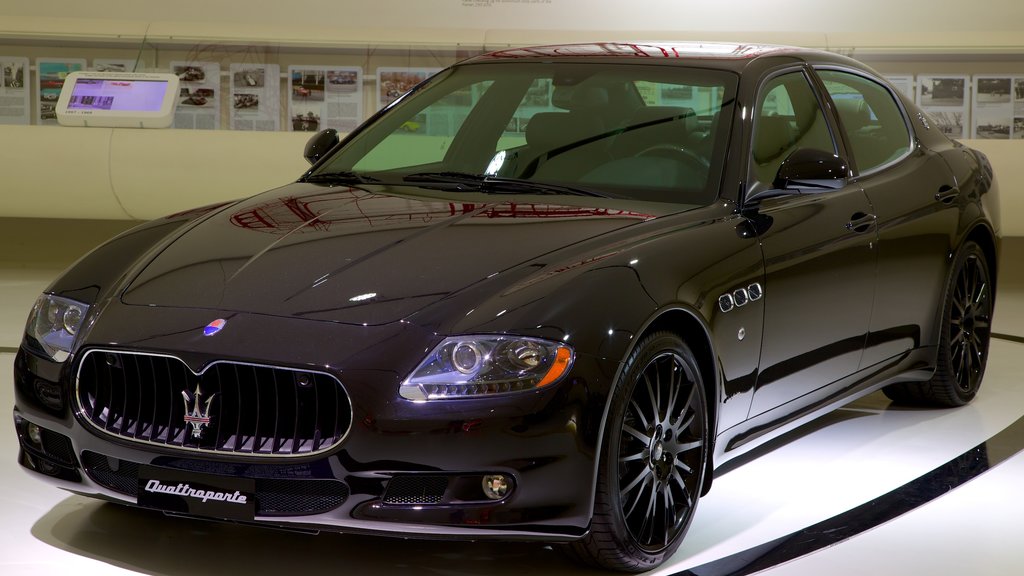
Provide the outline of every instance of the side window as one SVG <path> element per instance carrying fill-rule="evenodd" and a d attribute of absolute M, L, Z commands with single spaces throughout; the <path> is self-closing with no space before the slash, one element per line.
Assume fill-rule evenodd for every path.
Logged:
<path fill-rule="evenodd" d="M 752 172 L 758 188 L 770 187 L 783 161 L 794 151 L 801 148 L 814 148 L 836 153 L 835 144 L 818 101 L 807 79 L 802 72 L 794 72 L 775 77 L 768 81 L 762 89 L 754 116 L 754 135 L 751 152 Z"/>
<path fill-rule="evenodd" d="M 835 105 L 854 160 L 860 173 L 865 173 L 899 159 L 909 152 L 911 145 L 911 136 L 904 116 L 892 93 L 879 83 L 861 76 L 841 71 L 823 70 L 818 72 Z"/>

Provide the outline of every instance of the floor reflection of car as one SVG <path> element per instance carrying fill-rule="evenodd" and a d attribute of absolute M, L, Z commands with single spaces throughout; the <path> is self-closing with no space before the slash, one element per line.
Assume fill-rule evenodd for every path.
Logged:
<path fill-rule="evenodd" d="M 34 476 L 77 494 L 181 516 L 310 531 L 333 530 L 416 538 L 546 542 L 591 565 L 634 572 L 654 569 L 679 548 L 702 496 L 723 480 L 717 475 L 770 448 L 788 432 L 857 398 L 880 390 L 899 405 L 958 408 L 980 393 L 989 346 L 999 254 L 998 184 L 987 156 L 944 136 L 916 105 L 866 66 L 836 53 L 763 45 L 605 43 L 506 49 L 453 64 L 341 139 L 334 128 L 312 136 L 304 154 L 313 164 L 297 181 L 244 200 L 146 223 L 90 253 L 52 283 L 36 301 L 13 365 L 18 463 Z M 746 574 L 759 567 L 742 558 L 709 572 Z M 873 447 L 835 446 L 845 464 Z M 757 500 L 785 481 L 787 470 L 774 470 Z M 537 108 L 537 85 L 551 86 L 547 107 Z M 696 548 L 730 534 L 697 534 Z M 730 514 L 745 515 L 750 501 L 736 501 Z M 688 100 L 655 101 L 662 94 L 690 94 Z M 317 118 L 291 114 L 294 128 Z M 404 132 L 422 120 L 424 137 Z"/>

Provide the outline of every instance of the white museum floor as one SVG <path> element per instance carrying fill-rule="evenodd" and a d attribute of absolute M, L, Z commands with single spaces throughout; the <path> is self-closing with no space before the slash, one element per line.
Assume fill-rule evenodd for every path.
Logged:
<path fill-rule="evenodd" d="M 793 433 L 717 479 L 711 493 L 701 501 L 686 542 L 672 561 L 654 574 L 717 575 L 754 573 L 756 565 L 772 576 L 907 575 L 1008 575 L 1024 571 L 1024 498 L 1020 498 L 1024 464 L 1024 422 L 1024 386 L 1024 239 L 1005 243 L 994 331 L 1009 337 L 994 338 L 982 392 L 973 404 L 957 410 L 921 410 L 892 407 L 882 394 L 871 395 Z M 547 546 L 525 544 L 430 542 L 332 534 L 306 535 L 233 525 L 199 522 L 106 504 L 60 491 L 34 479 L 16 464 L 17 444 L 10 419 L 0 434 L 0 575 L 163 574 L 189 576 L 240 574 L 397 574 L 473 575 L 589 574 Z M 0 266 L 0 406 L 12 407 L 12 362 L 29 307 L 57 270 L 12 264 Z M 877 525 L 891 499 L 865 505 L 903 486 L 900 498 L 924 502 L 892 520 Z M 948 468 L 974 477 L 966 484 L 939 472 L 917 482 L 917 478 Z M 830 535 L 852 530 L 855 534 L 830 546 L 821 545 Z M 13 261 L 11 255 L 0 254 L 0 263 Z M 800 556 L 808 546 L 819 550 Z M 796 559 L 778 565 L 779 557 Z"/>

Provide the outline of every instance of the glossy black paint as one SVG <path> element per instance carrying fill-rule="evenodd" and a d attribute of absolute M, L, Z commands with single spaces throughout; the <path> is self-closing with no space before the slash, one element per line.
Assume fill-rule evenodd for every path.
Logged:
<path fill-rule="evenodd" d="M 440 537 L 453 536 L 571 540 L 586 533 L 593 507 L 595 470 L 604 434 L 608 396 L 633 345 L 649 330 L 675 330 L 690 344 L 703 371 L 716 466 L 831 408 L 901 379 L 927 378 L 934 367 L 943 288 L 955 249 L 969 237 L 984 247 L 994 274 L 997 243 L 993 221 L 996 188 L 987 159 L 926 127 L 912 103 L 902 102 L 914 132 L 913 150 L 893 165 L 869 174 L 857 173 L 855 156 L 839 141 L 840 158 L 850 160 L 850 172 L 836 184 L 747 199 L 747 151 L 754 130 L 749 112 L 764 79 L 781 70 L 800 69 L 813 79 L 815 66 L 872 74 L 857 62 L 835 55 L 791 49 L 754 50 L 740 57 L 673 57 L 669 50 L 616 46 L 504 51 L 470 60 L 461 66 L 531 58 L 612 63 L 642 57 L 645 64 L 697 66 L 730 70 L 741 78 L 719 200 L 701 208 L 576 196 L 500 195 L 381 184 L 339 186 L 301 181 L 234 204 L 150 223 L 101 246 L 46 290 L 93 305 L 79 348 L 117 348 L 178 356 L 196 373 L 216 359 L 326 371 L 337 376 L 352 399 L 354 426 L 342 446 L 327 454 L 284 461 L 221 455 L 191 455 L 107 436 L 85 427 L 72 410 L 77 356 L 62 365 L 46 359 L 27 338 L 15 359 L 16 416 L 71 438 L 76 455 L 88 451 L 126 462 L 248 478 L 340 479 L 352 490 L 345 504 L 325 514 L 256 519 L 281 526 Z M 511 396 L 417 404 L 397 396 L 398 386 L 429 350 L 450 334 L 516 334 L 567 342 L 578 354 L 570 374 L 555 386 Z M 382 503 L 388 478 L 416 473 L 508 474 L 516 481 L 512 496 L 498 502 L 415 506 Z M 64 489 L 130 504 L 135 501 L 77 475 L 77 464 L 49 477 Z M 764 293 L 726 312 L 719 307 L 719 297 L 757 284 Z M 229 322 L 215 338 L 202 337 L 202 328 L 217 317 Z M 828 95 L 819 94 L 835 134 L 841 133 Z M 56 390 L 62 395 L 60 409 L 42 402 Z M 22 464 L 32 466 L 23 443 Z"/>

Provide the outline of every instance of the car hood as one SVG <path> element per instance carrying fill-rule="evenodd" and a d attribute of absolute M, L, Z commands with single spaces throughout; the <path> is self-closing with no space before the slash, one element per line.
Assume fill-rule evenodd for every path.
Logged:
<path fill-rule="evenodd" d="M 295 184 L 240 202 L 201 220 L 160 251 L 131 282 L 120 298 L 127 305 L 179 307 L 256 313 L 368 325 L 398 321 L 442 299 L 551 252 L 653 218 L 653 214 L 631 211 L 599 198 L 555 196 L 503 196 L 397 187 L 330 187 L 313 184 Z"/>

